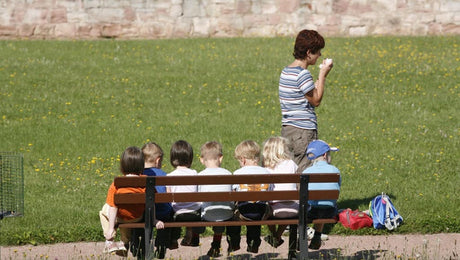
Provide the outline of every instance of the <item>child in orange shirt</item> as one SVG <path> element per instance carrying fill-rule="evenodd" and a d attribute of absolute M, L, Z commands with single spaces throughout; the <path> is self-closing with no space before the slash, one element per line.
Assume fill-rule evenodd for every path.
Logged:
<path fill-rule="evenodd" d="M 106 202 L 99 214 L 101 223 L 106 240 L 105 244 L 104 253 L 115 253 L 118 255 L 127 256 L 127 250 L 126 248 L 129 243 L 131 236 L 131 229 L 120 228 L 121 240 L 119 243 L 114 241 L 116 234 L 116 227 L 118 223 L 127 223 L 138 222 L 143 219 L 144 210 L 144 206 L 134 206 L 119 208 L 114 204 L 114 195 L 118 193 L 145 193 L 145 188 L 123 188 L 117 189 L 112 181 L 108 191 Z M 130 176 L 137 177 L 143 173 L 144 169 L 144 159 L 142 151 L 137 147 L 127 147 L 121 156 L 120 169 L 124 176 Z M 156 228 L 160 229 L 164 228 L 164 223 L 160 221 L 156 221 Z"/>

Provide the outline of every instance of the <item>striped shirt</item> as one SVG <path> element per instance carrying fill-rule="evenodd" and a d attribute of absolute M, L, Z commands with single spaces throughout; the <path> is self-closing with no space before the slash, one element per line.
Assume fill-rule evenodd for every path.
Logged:
<path fill-rule="evenodd" d="M 314 106 L 309 103 L 305 96 L 308 92 L 312 91 L 315 87 L 311 73 L 306 69 L 299 67 L 285 67 L 281 72 L 279 84 L 279 97 L 282 114 L 282 125 L 284 126 L 288 125 L 304 129 L 317 129 L 317 119 Z"/>

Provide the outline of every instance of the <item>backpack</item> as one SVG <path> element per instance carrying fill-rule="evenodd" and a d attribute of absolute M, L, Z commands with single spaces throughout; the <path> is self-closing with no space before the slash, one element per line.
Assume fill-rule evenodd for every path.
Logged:
<path fill-rule="evenodd" d="M 353 211 L 349 208 L 340 211 L 338 217 L 339 215 L 339 222 L 345 227 L 354 230 L 366 227 L 372 227 L 373 223 L 373 221 L 371 217 L 367 214 L 358 210 Z"/>
<path fill-rule="evenodd" d="M 377 196 L 371 201 L 369 205 L 370 211 L 370 215 L 372 216 L 374 228 L 381 229 L 385 228 L 389 230 L 393 230 L 397 228 L 403 221 L 402 215 L 401 217 L 398 212 L 392 203 L 390 199 L 386 194 L 382 193 L 383 194 Z"/>

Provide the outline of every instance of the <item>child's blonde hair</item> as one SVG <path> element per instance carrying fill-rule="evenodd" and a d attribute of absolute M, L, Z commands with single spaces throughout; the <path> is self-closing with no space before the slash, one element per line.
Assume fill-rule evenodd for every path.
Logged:
<path fill-rule="evenodd" d="M 286 138 L 279 136 L 275 137 L 271 137 L 264 142 L 263 153 L 263 165 L 268 168 L 273 169 L 282 161 L 293 159 L 288 146 L 289 142 Z"/>
<path fill-rule="evenodd" d="M 237 160 L 244 159 L 254 160 L 254 161 L 258 162 L 260 158 L 260 149 L 259 145 L 255 142 L 251 140 L 245 140 L 238 145 L 236 146 L 234 156 Z"/>
<path fill-rule="evenodd" d="M 222 150 L 222 145 L 219 143 L 215 141 L 209 141 L 202 145 L 200 151 L 200 157 L 204 160 L 217 160 L 223 155 Z"/>
<path fill-rule="evenodd" d="M 158 158 L 162 158 L 164 154 L 162 148 L 157 144 L 153 142 L 149 142 L 145 144 L 144 144 L 142 148 L 142 151 L 144 155 L 144 158 L 145 162 L 150 163 L 155 163 L 156 159 Z"/>

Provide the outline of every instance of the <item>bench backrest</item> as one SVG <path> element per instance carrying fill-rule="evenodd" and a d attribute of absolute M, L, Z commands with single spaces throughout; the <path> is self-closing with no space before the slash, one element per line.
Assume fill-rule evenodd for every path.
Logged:
<path fill-rule="evenodd" d="M 255 201 L 259 200 L 263 201 L 280 200 L 299 200 L 300 196 L 299 191 L 261 191 L 231 192 L 167 193 L 155 193 L 154 186 L 159 185 L 169 186 L 178 185 L 203 185 L 234 184 L 286 183 L 301 183 L 301 177 L 307 178 L 309 183 L 339 182 L 339 174 L 249 174 L 245 175 L 201 176 L 197 175 L 193 176 L 171 176 L 153 177 L 149 176 L 131 177 L 119 177 L 115 178 L 115 185 L 117 188 L 128 187 L 145 187 L 147 194 L 115 194 L 115 202 L 117 205 L 130 204 L 141 204 L 148 203 L 149 201 L 157 203 L 174 202 L 189 202 L 198 201 L 202 202 L 221 201 Z M 338 199 L 339 191 L 329 190 L 319 190 L 315 191 L 309 191 L 307 195 L 309 200 L 334 200 Z M 146 202 L 146 195 L 150 198 Z"/>

